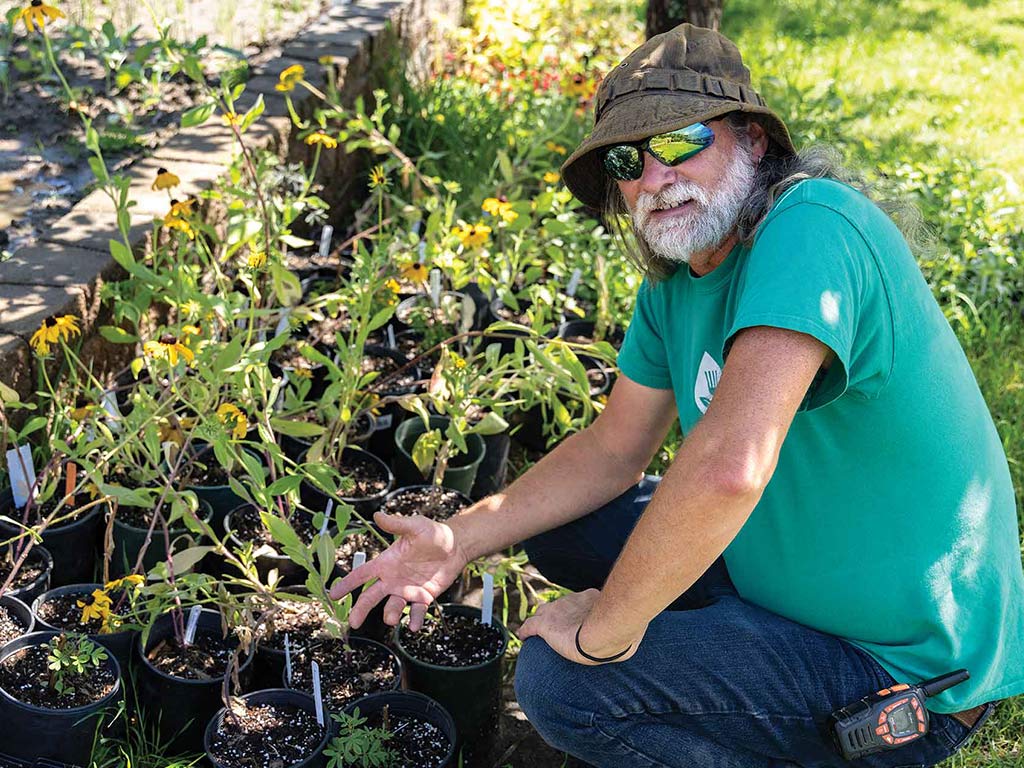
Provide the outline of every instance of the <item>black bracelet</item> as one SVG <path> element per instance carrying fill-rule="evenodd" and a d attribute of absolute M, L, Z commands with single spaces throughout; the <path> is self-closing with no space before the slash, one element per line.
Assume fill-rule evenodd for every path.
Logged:
<path fill-rule="evenodd" d="M 623 656 L 631 650 L 632 643 L 623 651 L 605 658 L 601 658 L 593 656 L 584 651 L 580 642 L 580 633 L 582 629 L 582 622 L 575 633 L 575 646 L 579 654 L 588 660 L 598 663 L 605 663 L 613 661 Z"/>

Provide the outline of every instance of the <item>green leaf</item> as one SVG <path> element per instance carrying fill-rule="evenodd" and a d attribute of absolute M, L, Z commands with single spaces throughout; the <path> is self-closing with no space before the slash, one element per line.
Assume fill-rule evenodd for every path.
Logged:
<path fill-rule="evenodd" d="M 135 343 L 139 341 L 139 337 L 126 331 L 118 326 L 112 326 L 106 325 L 99 328 L 100 335 L 108 341 L 118 344 L 122 344 Z"/>
<path fill-rule="evenodd" d="M 180 125 L 184 128 L 201 125 L 207 121 L 213 113 L 217 103 L 211 101 L 188 110 L 182 116 Z"/>
<path fill-rule="evenodd" d="M 299 248 L 308 247 L 314 245 L 314 241 L 301 238 L 288 234 L 284 234 L 279 237 L 280 241 L 292 248 Z"/>
<path fill-rule="evenodd" d="M 297 490 L 302 481 L 302 477 L 297 475 L 292 475 L 279 478 L 266 488 L 266 493 L 271 496 L 280 496 Z"/>
<path fill-rule="evenodd" d="M 263 95 L 259 93 L 257 100 L 251 108 L 247 111 L 240 124 L 240 131 L 244 133 L 251 125 L 254 121 L 264 113 L 265 109 L 265 105 Z"/>
<path fill-rule="evenodd" d="M 495 412 L 489 411 L 479 422 L 466 430 L 466 434 L 494 435 L 505 432 L 508 428 L 508 422 Z"/>
<path fill-rule="evenodd" d="M 442 436 L 440 430 L 435 429 L 423 433 L 415 442 L 411 454 L 414 463 L 422 475 L 426 478 L 435 462 L 437 454 L 442 442 Z"/>
<path fill-rule="evenodd" d="M 282 434 L 294 437 L 317 437 L 321 435 L 325 432 L 326 428 L 320 425 L 307 422 L 294 421 L 278 417 L 272 417 L 270 421 L 274 430 Z"/>
<path fill-rule="evenodd" d="M 216 548 L 212 546 L 195 546 L 176 553 L 172 556 L 172 560 L 175 576 L 180 575 L 190 570 L 207 554 Z"/>

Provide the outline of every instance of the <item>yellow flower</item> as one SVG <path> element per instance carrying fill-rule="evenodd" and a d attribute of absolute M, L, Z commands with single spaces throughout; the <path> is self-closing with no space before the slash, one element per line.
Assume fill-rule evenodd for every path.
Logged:
<path fill-rule="evenodd" d="M 190 337 L 201 335 L 202 331 L 198 326 L 189 324 L 182 327 L 182 332 L 186 345 L 191 341 Z"/>
<path fill-rule="evenodd" d="M 234 111 L 227 111 L 221 115 L 221 121 L 225 126 L 240 125 L 241 119 Z"/>
<path fill-rule="evenodd" d="M 304 378 L 312 378 L 312 373 L 311 369 L 304 367 L 298 367 L 290 371 L 293 375 Z"/>
<path fill-rule="evenodd" d="M 172 366 L 177 364 L 179 355 L 189 364 L 194 360 L 194 354 L 187 346 L 183 344 L 172 334 L 164 334 L 157 340 L 151 340 L 144 343 L 143 349 L 145 354 L 155 358 L 168 360 Z"/>
<path fill-rule="evenodd" d="M 33 21 L 40 31 L 45 31 L 45 24 L 49 21 L 54 21 L 58 18 L 66 18 L 65 14 L 55 7 L 43 3 L 42 0 L 32 0 L 29 6 L 20 11 L 16 17 L 23 20 L 29 33 L 34 31 Z"/>
<path fill-rule="evenodd" d="M 80 330 L 77 324 L 77 318 L 71 314 L 62 316 L 51 316 L 45 319 L 38 330 L 30 337 L 30 345 L 41 355 L 47 355 L 51 346 L 55 345 L 61 340 L 67 341 L 71 336 L 80 335 Z"/>
<path fill-rule="evenodd" d="M 467 364 L 465 359 L 461 356 L 456 353 L 449 351 L 449 356 L 451 359 L 454 366 L 457 370 L 465 369 Z"/>
<path fill-rule="evenodd" d="M 195 239 L 195 231 L 187 221 L 181 218 L 175 217 L 168 214 L 163 221 L 165 227 L 169 229 L 176 229 L 187 235 L 189 240 Z"/>
<path fill-rule="evenodd" d="M 183 201 L 179 201 L 175 199 L 171 199 L 171 208 L 165 219 L 173 217 L 177 218 L 181 218 L 192 215 L 192 207 L 197 203 L 197 199 L 193 197 Z"/>
<path fill-rule="evenodd" d="M 156 178 L 150 188 L 155 191 L 169 189 L 180 185 L 180 178 L 166 169 L 162 167 L 158 169 Z"/>
<path fill-rule="evenodd" d="M 132 587 L 139 588 L 144 584 L 145 580 L 144 576 L 137 574 L 132 574 L 119 579 L 107 582 L 103 587 L 104 592 L 110 592 L 117 589 L 124 589 L 128 587 Z"/>
<path fill-rule="evenodd" d="M 372 169 L 369 179 L 369 183 L 370 189 L 387 188 L 390 183 L 382 165 L 378 165 Z"/>
<path fill-rule="evenodd" d="M 291 92 L 304 79 L 305 71 L 303 65 L 297 64 L 289 67 L 282 71 L 279 77 L 279 83 L 275 85 L 276 90 L 283 92 Z"/>
<path fill-rule="evenodd" d="M 414 262 L 400 269 L 402 277 L 413 282 L 421 283 L 427 280 L 428 274 L 428 270 L 426 266 L 420 262 Z"/>
<path fill-rule="evenodd" d="M 111 608 L 112 600 L 102 589 L 97 589 L 92 592 L 92 603 L 88 603 L 81 601 L 76 601 L 77 606 L 83 609 L 80 623 L 84 624 L 93 619 L 100 619 L 105 629 L 109 625 L 111 618 Z"/>
<path fill-rule="evenodd" d="M 565 147 L 554 142 L 549 140 L 545 143 L 545 147 L 550 151 L 560 155 L 564 155 L 568 152 Z"/>
<path fill-rule="evenodd" d="M 247 415 L 236 406 L 230 403 L 225 403 L 217 408 L 217 415 L 220 420 L 225 426 L 229 426 L 233 420 L 232 431 L 232 437 L 235 439 L 241 439 L 245 437 L 248 428 Z"/>
<path fill-rule="evenodd" d="M 435 122 L 442 125 L 445 124 L 445 115 L 440 113 L 435 114 L 433 118 Z"/>
<path fill-rule="evenodd" d="M 309 145 L 321 144 L 325 149 L 332 149 L 338 146 L 337 140 L 329 135 L 322 131 L 318 131 L 311 134 L 305 138 L 305 143 Z"/>
<path fill-rule="evenodd" d="M 393 278 L 389 278 L 385 283 L 385 287 L 393 293 L 397 294 L 401 292 L 401 287 L 399 283 Z"/>
<path fill-rule="evenodd" d="M 578 98 L 589 96 L 592 87 L 590 83 L 584 75 L 577 73 L 566 78 L 562 83 L 562 89 L 565 94 Z"/>
<path fill-rule="evenodd" d="M 457 236 L 464 247 L 474 247 L 483 245 L 487 242 L 492 229 L 487 226 L 480 223 L 475 225 L 468 225 L 465 227 L 457 226 L 453 228 L 452 233 Z"/>
<path fill-rule="evenodd" d="M 247 266 L 251 269 L 259 269 L 266 265 L 267 258 L 266 253 L 262 251 L 251 251 L 248 257 Z"/>
<path fill-rule="evenodd" d="M 70 417 L 76 421 L 84 421 L 97 406 L 80 400 L 70 412 Z"/>
<path fill-rule="evenodd" d="M 560 174 L 557 172 L 550 171 L 552 172 L 546 172 L 543 176 L 543 181 L 549 184 L 553 184 L 558 182 L 560 178 Z"/>
<path fill-rule="evenodd" d="M 481 208 L 487 213 L 496 217 L 500 217 L 504 222 L 511 222 L 518 218 L 518 213 L 512 210 L 512 205 L 502 198 L 486 198 Z"/>

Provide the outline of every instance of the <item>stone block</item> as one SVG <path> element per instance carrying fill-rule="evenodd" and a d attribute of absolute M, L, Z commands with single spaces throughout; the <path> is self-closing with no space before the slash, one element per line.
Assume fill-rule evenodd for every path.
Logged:
<path fill-rule="evenodd" d="M 222 164 L 181 160 L 169 163 L 159 158 L 151 157 L 135 163 L 127 173 L 131 180 L 128 198 L 136 203 L 131 210 L 134 215 L 162 218 L 169 212 L 171 199 L 183 200 L 209 187 L 223 172 L 224 168 Z M 106 194 L 99 192 L 89 195 L 76 205 L 75 210 L 103 212 L 114 212 L 113 203 Z M 180 185 L 166 190 L 153 190 L 152 186 L 161 168 L 167 170 L 180 178 Z"/>
<path fill-rule="evenodd" d="M 86 286 L 100 274 L 116 266 L 109 253 L 59 244 L 41 242 L 36 245 L 19 249 L 10 260 L 0 266 L 0 284 L 19 285 L 67 286 Z"/>
<path fill-rule="evenodd" d="M 40 234 L 40 242 L 75 246 L 109 254 L 109 240 L 120 240 L 115 211 L 111 209 L 105 211 L 88 209 L 80 204 Z M 154 216 L 150 215 L 135 214 L 131 216 L 130 239 L 133 244 L 138 243 L 152 230 Z M 97 191 L 86 198 L 104 194 Z M 92 204 L 98 206 L 99 201 Z"/>
<path fill-rule="evenodd" d="M 51 315 L 72 314 L 80 318 L 87 314 L 87 308 L 83 291 L 79 287 L 59 286 L 37 286 L 0 284 L 0 332 L 20 336 L 27 339 L 38 329 L 45 318 Z"/>

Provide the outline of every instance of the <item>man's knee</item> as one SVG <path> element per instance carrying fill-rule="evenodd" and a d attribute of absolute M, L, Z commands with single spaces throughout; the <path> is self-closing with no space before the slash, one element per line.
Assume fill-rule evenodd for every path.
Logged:
<path fill-rule="evenodd" d="M 583 731 L 589 724 L 589 714 L 573 704 L 579 700 L 581 684 L 579 672 L 587 668 L 564 659 L 552 650 L 542 638 L 532 636 L 524 642 L 516 661 L 515 684 L 516 697 L 520 707 L 538 732 L 553 746 L 567 751 L 571 749 L 574 733 Z"/>

